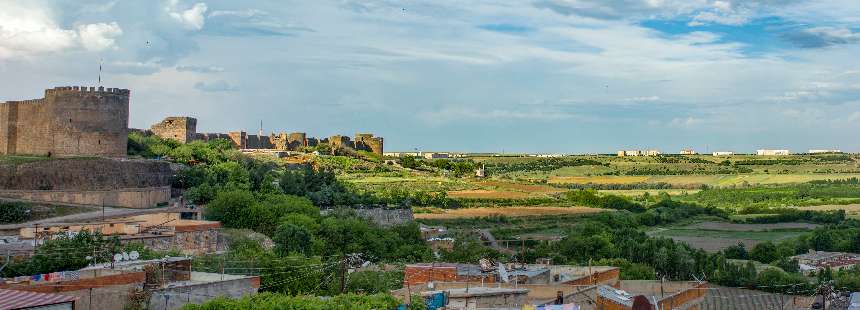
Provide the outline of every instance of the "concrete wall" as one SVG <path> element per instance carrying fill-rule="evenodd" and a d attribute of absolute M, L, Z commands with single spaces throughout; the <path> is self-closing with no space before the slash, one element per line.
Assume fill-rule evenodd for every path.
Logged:
<path fill-rule="evenodd" d="M 200 304 L 219 296 L 225 296 L 233 298 L 239 298 L 243 296 L 255 294 L 259 288 L 260 284 L 260 277 L 241 277 L 237 279 L 196 284 L 167 288 L 153 290 L 148 305 L 148 309 L 157 310 L 170 310 L 180 308 L 186 304 Z M 193 273 L 192 278 L 196 276 L 197 273 Z"/>
<path fill-rule="evenodd" d="M 0 197 L 35 202 L 40 202 L 61 204 L 101 206 L 135 208 L 147 208 L 165 204 L 169 201 L 171 195 L 170 187 L 155 187 L 153 188 L 145 188 L 125 189 L 98 191 L 58 190 L 0 190 Z"/>

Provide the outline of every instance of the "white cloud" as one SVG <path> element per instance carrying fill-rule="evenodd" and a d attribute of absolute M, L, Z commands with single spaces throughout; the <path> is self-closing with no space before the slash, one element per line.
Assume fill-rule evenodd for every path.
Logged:
<path fill-rule="evenodd" d="M 115 48 L 115 38 L 122 35 L 122 30 L 116 22 L 110 23 L 102 23 L 81 25 L 77 27 L 78 32 L 82 46 L 88 50 L 99 51 L 111 48 Z"/>
<path fill-rule="evenodd" d="M 57 24 L 49 11 L 43 8 L 12 4 L 4 4 L 4 8 L 0 12 L 0 59 L 35 56 L 41 54 L 80 48 L 97 51 L 115 47 L 115 39 L 122 34 L 122 30 L 116 22 L 77 25 L 76 29 L 64 29 Z"/>
<path fill-rule="evenodd" d="M 648 102 L 659 101 L 661 97 L 657 96 L 644 96 L 642 97 L 634 97 L 625 99 L 625 101 L 636 102 Z"/>
<path fill-rule="evenodd" d="M 506 121 L 527 120 L 552 121 L 568 119 L 576 117 L 574 114 L 558 111 L 554 111 L 538 109 L 519 110 L 496 108 L 488 108 L 485 110 L 472 108 L 464 105 L 458 106 L 448 106 L 436 111 L 427 111 L 419 113 L 418 116 L 427 123 L 444 123 L 458 121 L 471 121 L 475 120 L 490 121 Z"/>
<path fill-rule="evenodd" d="M 226 81 L 222 80 L 218 80 L 211 82 L 198 82 L 194 84 L 194 88 L 195 88 L 201 91 L 208 92 L 230 92 L 239 90 L 237 86 L 233 85 Z"/>
<path fill-rule="evenodd" d="M 732 11 L 732 3 L 727 1 L 721 1 L 717 0 L 719 1 L 714 1 L 713 6 L 716 9 L 724 12 L 728 12 Z"/>
<path fill-rule="evenodd" d="M 738 26 L 746 23 L 750 20 L 750 16 L 742 14 L 737 14 L 733 12 L 725 12 L 707 11 L 705 12 L 700 12 L 695 16 L 694 16 L 692 21 L 687 24 L 690 26 L 699 26 L 710 23 Z"/>
<path fill-rule="evenodd" d="M 224 68 L 216 66 L 206 66 L 186 65 L 180 65 L 175 68 L 177 71 L 184 72 L 208 73 L 212 73 L 223 72 Z"/>
<path fill-rule="evenodd" d="M 255 9 L 248 9 L 246 10 L 219 10 L 213 11 L 207 16 L 210 17 L 233 16 L 245 18 L 248 18 L 261 15 L 268 15 L 268 13 L 264 11 Z"/>
<path fill-rule="evenodd" d="M 705 121 L 702 119 L 690 116 L 682 118 L 674 118 L 670 121 L 669 125 L 672 127 L 679 127 L 686 128 L 693 127 L 697 125 L 701 124 Z"/>
<path fill-rule="evenodd" d="M 128 74 L 135 75 L 149 75 L 157 72 L 161 70 L 161 66 L 155 63 L 151 62 L 141 62 L 119 61 L 115 61 L 107 63 L 103 67 L 104 71 L 110 73 Z"/>
<path fill-rule="evenodd" d="M 205 14 L 208 8 L 206 4 L 202 2 L 198 2 L 191 7 L 185 10 L 178 8 L 179 4 L 179 0 L 168 0 L 165 9 L 170 17 L 181 23 L 185 28 L 192 30 L 198 30 L 202 29 L 205 23 Z"/>

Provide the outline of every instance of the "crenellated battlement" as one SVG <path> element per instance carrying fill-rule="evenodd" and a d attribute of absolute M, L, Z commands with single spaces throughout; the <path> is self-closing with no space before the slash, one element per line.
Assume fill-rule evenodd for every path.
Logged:
<path fill-rule="evenodd" d="M 0 105 L 0 154 L 17 154 L 55 156 L 77 155 L 124 156 L 127 148 L 129 89 L 77 86 L 64 86 L 46 89 L 44 98 L 28 100 L 10 101 Z"/>
<path fill-rule="evenodd" d="M 0 104 L 28 104 L 32 105 L 41 104 L 45 103 L 43 98 L 39 99 L 19 100 L 0 102 Z"/>
<path fill-rule="evenodd" d="M 46 96 L 49 94 L 68 93 L 72 92 L 86 94 L 90 94 L 95 93 L 107 95 L 113 95 L 130 96 L 130 90 L 126 89 L 114 88 L 106 88 L 102 86 L 97 87 L 77 86 L 62 86 L 60 87 L 56 87 L 52 89 L 45 89 Z"/>

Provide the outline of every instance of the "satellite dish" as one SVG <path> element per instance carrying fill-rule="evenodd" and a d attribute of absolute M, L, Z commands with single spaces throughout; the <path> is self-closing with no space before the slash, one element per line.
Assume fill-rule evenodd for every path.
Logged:
<path fill-rule="evenodd" d="M 117 262 L 122 261 L 123 259 L 123 255 L 119 253 L 118 253 L 114 255 L 114 261 Z"/>
<path fill-rule="evenodd" d="M 140 256 L 139 252 L 135 251 L 131 251 L 129 254 L 129 258 L 132 260 L 137 260 Z"/>
<path fill-rule="evenodd" d="M 123 258 L 123 260 L 130 260 L 129 254 L 127 252 L 123 252 L 122 254 Z"/>

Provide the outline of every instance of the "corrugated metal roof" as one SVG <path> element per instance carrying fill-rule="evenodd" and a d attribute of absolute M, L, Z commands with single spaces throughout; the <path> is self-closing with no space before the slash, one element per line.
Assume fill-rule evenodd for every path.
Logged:
<path fill-rule="evenodd" d="M 633 302 L 633 296 L 625 291 L 613 288 L 613 287 L 602 285 L 598 287 L 598 294 L 602 297 L 606 298 L 618 304 L 624 305 L 630 307 L 632 306 Z"/>
<path fill-rule="evenodd" d="M 75 297 L 57 294 L 48 294 L 23 291 L 0 289 L 0 310 L 20 309 L 64 303 L 73 302 L 78 299 Z"/>

